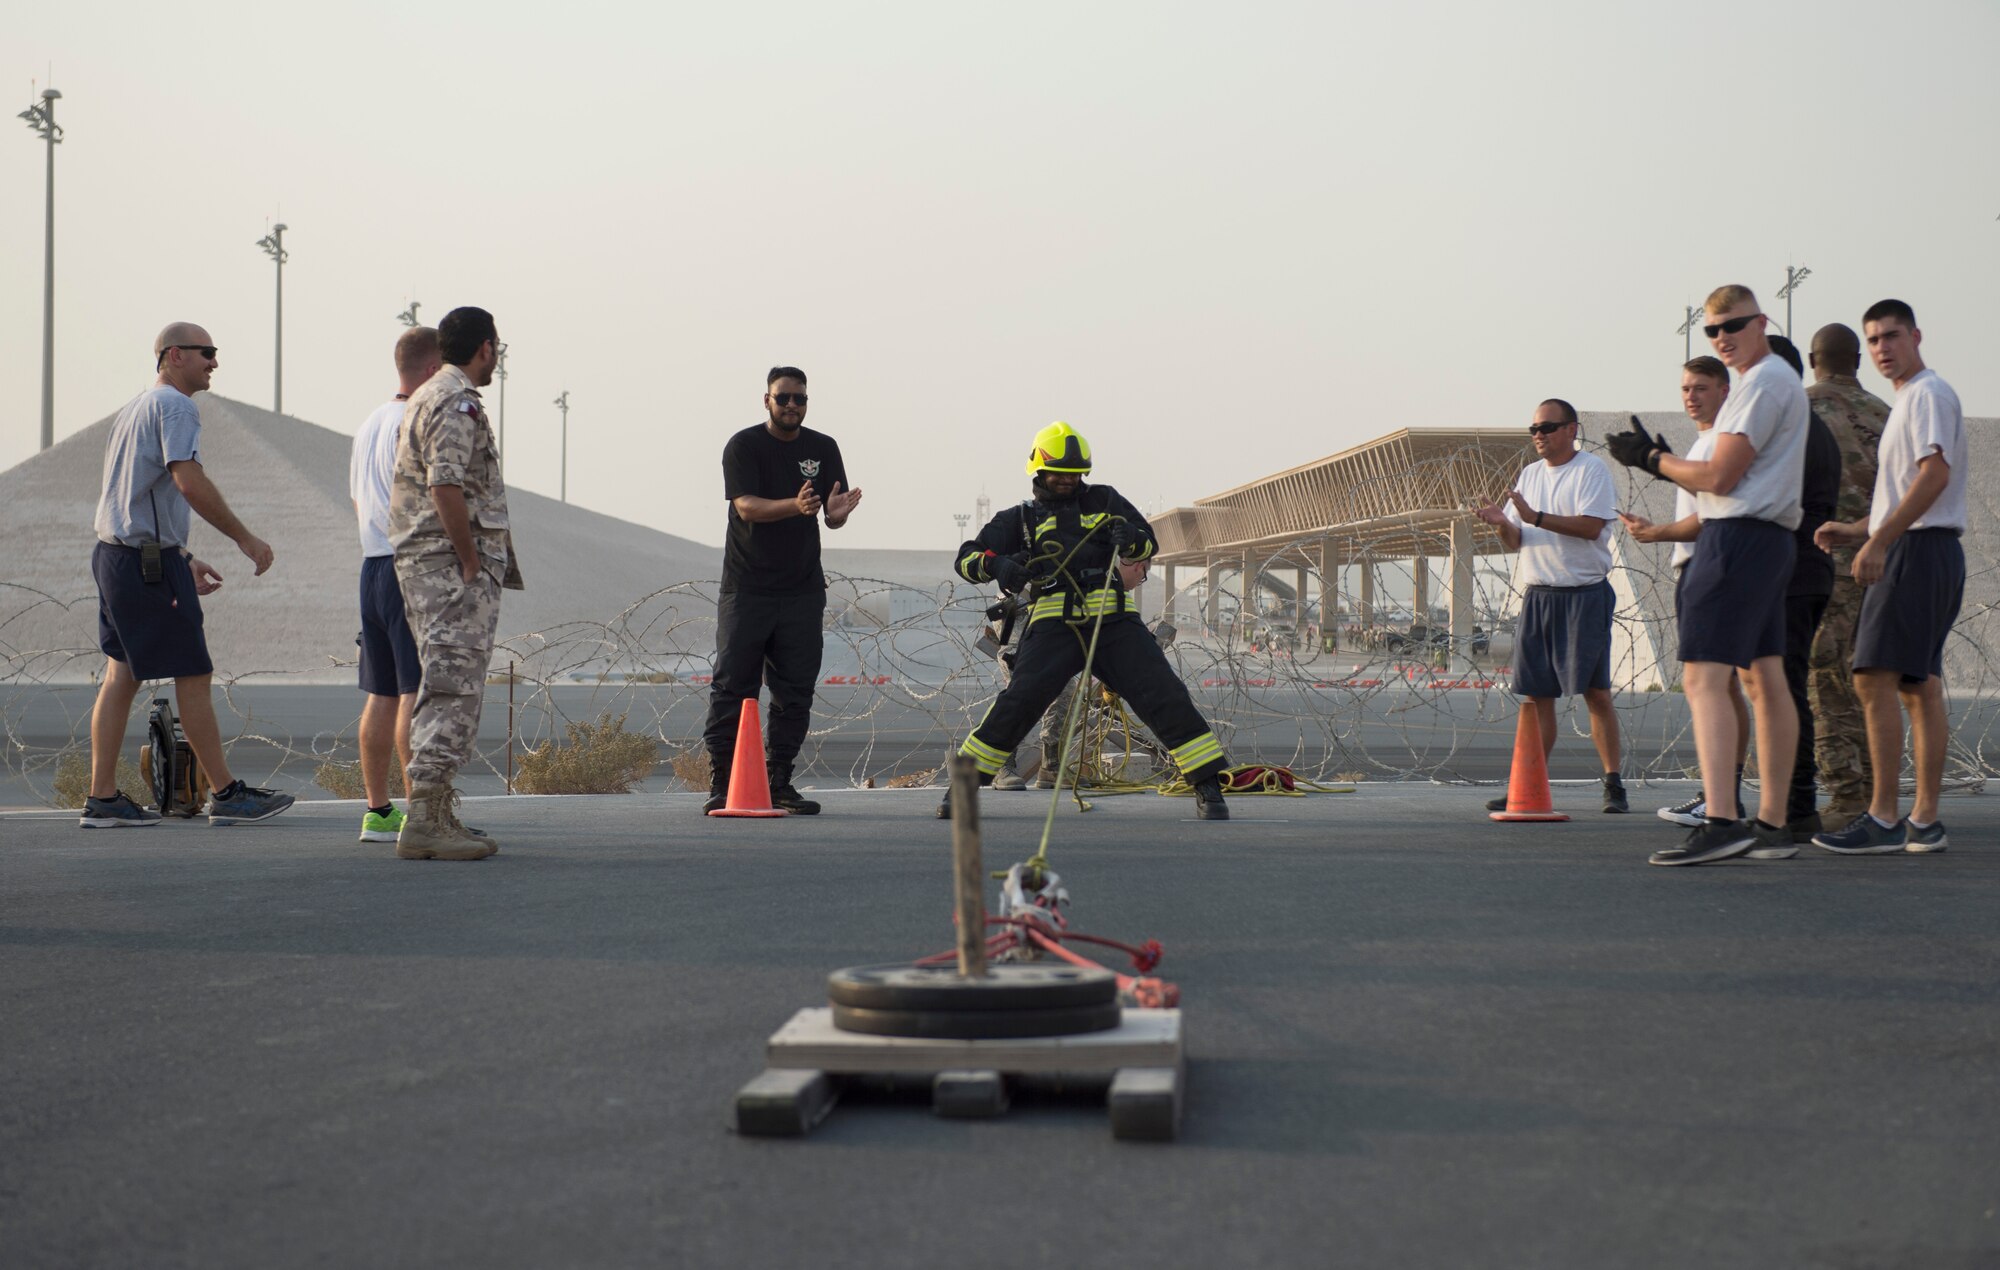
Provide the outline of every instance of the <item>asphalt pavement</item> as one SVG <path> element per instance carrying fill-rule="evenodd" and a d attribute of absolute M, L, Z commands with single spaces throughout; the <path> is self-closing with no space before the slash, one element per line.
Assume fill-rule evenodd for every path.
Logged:
<path fill-rule="evenodd" d="M 1941 856 L 1836 857 L 1809 847 L 1791 861 L 1659 870 L 1643 860 L 1676 832 L 1649 814 L 1602 816 L 1587 786 L 1558 786 L 1569 824 L 1496 826 L 1476 809 L 1484 790 L 1365 784 L 1357 794 L 1235 800 L 1230 824 L 1194 822 L 1188 801 L 1137 794 L 1058 814 L 1052 860 L 1073 895 L 1077 929 L 1162 944 L 1183 997 L 1189 1058 L 1184 1135 L 1171 1146 L 1118 1143 L 1088 1094 L 1028 1098 L 998 1121 L 939 1121 L 920 1099 L 854 1099 L 805 1140 L 742 1139 L 725 1128 L 733 1091 L 761 1070 L 763 1041 L 798 1007 L 821 1003 L 828 970 L 940 951 L 952 943 L 946 827 L 931 817 L 936 791 L 833 791 L 820 818 L 726 822 L 698 816 L 696 795 L 469 800 L 464 814 L 504 842 L 500 856 L 475 864 L 408 863 L 355 840 L 357 806 L 313 802 L 264 825 L 85 832 L 57 813 L 0 815 L 0 1264 L 37 1267 L 1010 1266 L 1974 1267 L 2000 1265 L 2000 945 L 1993 923 L 2000 804 L 1978 795 L 1946 800 L 1952 848 Z M 989 864 L 1031 855 L 1048 804 L 1030 792 L 983 799 Z"/>

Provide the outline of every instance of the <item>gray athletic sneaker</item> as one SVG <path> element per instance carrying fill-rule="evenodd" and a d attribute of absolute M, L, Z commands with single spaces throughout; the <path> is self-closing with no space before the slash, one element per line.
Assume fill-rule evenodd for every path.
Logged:
<path fill-rule="evenodd" d="M 1813 845 L 1841 854 L 1883 854 L 1904 852 L 1907 842 L 1904 821 L 1891 828 L 1883 828 L 1870 813 L 1865 812 L 1854 818 L 1844 829 L 1816 834 L 1812 840 Z"/>
<path fill-rule="evenodd" d="M 1947 848 L 1947 840 L 1945 827 L 1940 819 L 1920 828 L 1905 817 L 1901 824 L 1907 835 L 1905 851 L 1909 853 L 1924 854 L 1943 853 Z"/>
<path fill-rule="evenodd" d="M 1648 864 L 1664 866 L 1704 864 L 1744 854 L 1760 843 L 1749 821 L 1738 820 L 1725 822 L 1708 820 L 1701 826 L 1692 830 L 1680 844 L 1653 853 L 1649 858 Z"/>
<path fill-rule="evenodd" d="M 1747 822 L 1757 841 L 1745 854 L 1748 858 L 1758 860 L 1779 860 L 1792 858 L 1797 855 L 1798 847 L 1793 838 L 1789 826 L 1772 827 L 1755 818 Z"/>
<path fill-rule="evenodd" d="M 276 816 L 291 807 L 295 801 L 293 796 L 262 788 L 250 787 L 239 779 L 226 789 L 213 792 L 208 807 L 208 818 L 211 825 L 223 826 L 253 823 Z"/>
<path fill-rule="evenodd" d="M 112 797 L 103 799 L 88 797 L 78 823 L 83 828 L 105 828 L 144 827 L 160 823 L 163 817 L 157 812 L 141 807 L 120 791 L 115 791 Z"/>

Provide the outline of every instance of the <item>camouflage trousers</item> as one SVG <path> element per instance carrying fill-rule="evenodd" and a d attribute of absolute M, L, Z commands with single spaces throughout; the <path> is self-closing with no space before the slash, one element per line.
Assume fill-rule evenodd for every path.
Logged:
<path fill-rule="evenodd" d="M 1872 795 L 1872 774 L 1863 711 L 1853 684 L 1852 669 L 1854 642 L 1864 589 L 1851 576 L 1838 576 L 1810 652 L 1808 693 L 1816 730 L 1815 754 L 1821 782 L 1834 802 L 1851 806 L 1868 803 Z"/>
<path fill-rule="evenodd" d="M 455 557 L 440 564 L 436 556 L 407 561 L 399 555 L 396 568 L 404 597 L 406 616 L 418 648 L 422 679 L 412 719 L 409 777 L 412 784 L 448 784 L 473 755 L 481 711 L 484 685 L 495 637 L 500 605 L 500 583 L 485 569 L 471 585 L 463 583 Z"/>

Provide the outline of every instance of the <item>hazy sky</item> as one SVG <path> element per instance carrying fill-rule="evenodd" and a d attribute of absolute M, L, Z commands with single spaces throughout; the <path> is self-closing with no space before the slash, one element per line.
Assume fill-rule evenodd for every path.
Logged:
<path fill-rule="evenodd" d="M 98 4 L 11 5 L 0 25 L 0 81 L 26 106 L 33 80 L 59 87 L 56 431 L 59 438 L 107 415 L 150 382 L 152 334 L 173 318 L 204 322 L 223 349 L 217 392 L 271 404 L 273 266 L 253 243 L 281 216 L 288 230 L 285 402 L 288 412 L 349 433 L 391 390 L 395 313 L 414 298 L 430 322 L 458 303 L 491 308 L 510 347 L 506 446 L 511 484 L 557 493 L 557 393 L 569 389 L 571 501 L 713 544 L 722 534 L 719 452 L 727 433 L 758 420 L 765 368 L 794 362 L 812 376 L 810 424 L 834 434 L 866 499 L 839 544 L 949 548 L 982 486 L 1000 503 L 1022 496 L 1028 439 L 1050 419 L 1070 419 L 1095 445 L 1099 476 L 1149 509 L 1180 504 L 1406 426 L 1523 425 L 1542 396 L 1602 411 L 1675 407 L 1681 306 L 1724 281 L 1752 284 L 1774 314 L 1787 262 L 1811 266 L 1796 309 L 1803 334 L 1891 294 L 1915 305 L 1929 358 L 1975 414 L 2000 414 L 2000 315 L 1991 299 L 2000 244 L 1998 4 L 1960 3 L 1405 4 L 927 3 L 681 5 L 348 3 L 336 6 Z M 33 452 L 40 414 L 43 146 L 16 120 L 0 153 L 0 467 Z"/>

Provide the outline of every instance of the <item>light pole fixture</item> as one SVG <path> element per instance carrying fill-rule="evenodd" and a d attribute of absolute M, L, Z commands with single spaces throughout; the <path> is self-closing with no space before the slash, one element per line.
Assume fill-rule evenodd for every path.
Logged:
<path fill-rule="evenodd" d="M 566 503 L 567 439 L 567 415 L 569 407 L 569 392 L 565 389 L 554 402 L 561 412 L 562 420 L 561 443 L 561 474 L 560 481 L 561 501 Z"/>
<path fill-rule="evenodd" d="M 1697 306 L 1686 305 L 1684 321 L 1676 332 L 1684 335 L 1684 361 L 1692 360 L 1691 345 L 1691 332 L 1698 324 L 1704 309 Z"/>
<path fill-rule="evenodd" d="M 412 301 L 407 308 L 397 315 L 397 320 L 406 327 L 413 328 L 419 325 L 418 312 L 420 306 L 419 302 Z"/>
<path fill-rule="evenodd" d="M 55 122 L 55 103 L 63 94 L 50 87 L 40 93 L 40 105 L 32 104 L 17 116 L 46 141 L 44 301 L 40 437 L 40 449 L 46 450 L 53 445 L 53 273 L 54 147 L 62 141 L 63 131 Z"/>
<path fill-rule="evenodd" d="M 1795 267 L 1787 265 L 1787 281 L 1777 294 L 1779 298 L 1784 299 L 1786 303 L 1786 325 L 1785 334 L 1796 341 L 1793 331 L 1792 318 L 1792 298 L 1796 288 L 1810 276 L 1812 271 L 1808 267 L 1802 266 Z"/>
<path fill-rule="evenodd" d="M 288 227 L 280 222 L 256 244 L 276 263 L 276 300 L 274 338 L 274 413 L 282 413 L 282 270 L 288 258 L 288 252 L 283 245 L 283 235 Z"/>
<path fill-rule="evenodd" d="M 962 541 L 971 520 L 971 515 L 967 513 L 955 513 L 951 516 L 957 527 Z"/>

